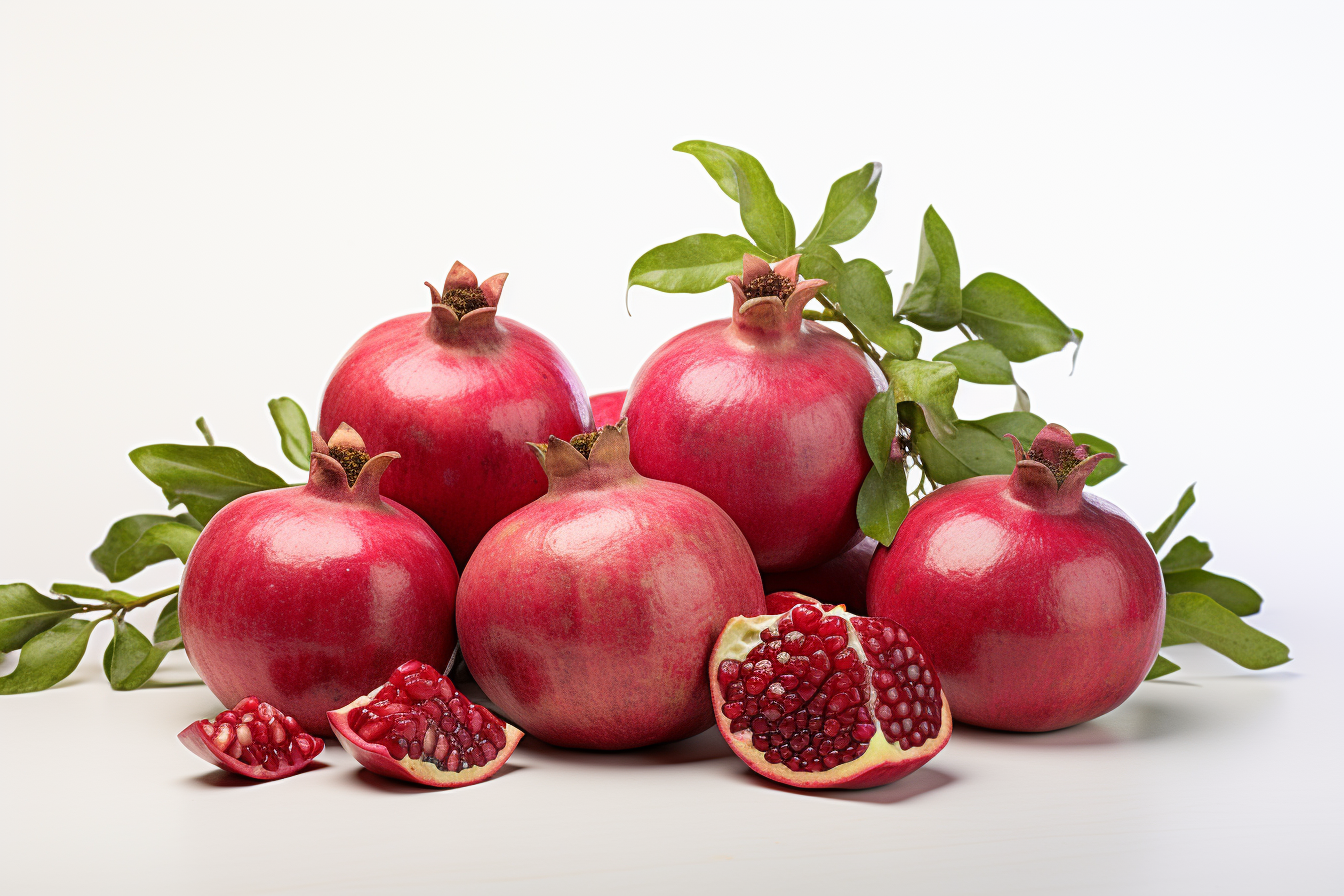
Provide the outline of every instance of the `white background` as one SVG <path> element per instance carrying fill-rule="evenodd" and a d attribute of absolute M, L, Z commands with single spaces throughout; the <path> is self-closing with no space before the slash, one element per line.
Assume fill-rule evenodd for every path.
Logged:
<path fill-rule="evenodd" d="M 501 309 L 555 339 L 594 392 L 624 387 L 641 360 L 672 333 L 728 312 L 726 292 L 676 297 L 636 290 L 623 310 L 625 272 L 643 250 L 696 231 L 740 232 L 735 208 L 676 142 L 697 137 L 739 146 L 759 156 L 806 234 L 833 179 L 873 159 L 885 165 L 876 219 L 843 253 L 912 274 L 921 212 L 933 202 L 956 236 L 965 281 L 988 269 L 1019 279 L 1086 338 L 1073 377 L 1064 354 L 1019 369 L 1039 414 L 1116 442 L 1130 467 L 1099 490 L 1150 529 L 1195 479 L 1200 499 L 1182 530 L 1213 542 L 1213 569 L 1246 578 L 1267 597 L 1256 624 L 1293 646 L 1292 664 L 1251 675 L 1194 645 L 1171 652 L 1187 668 L 1098 722 L 1039 738 L 959 730 L 940 759 L 901 784 L 860 795 L 791 794 L 751 777 L 713 736 L 622 757 L 567 753 L 525 741 L 506 776 L 467 791 L 422 793 L 365 776 L 336 748 L 321 772 L 263 787 L 229 787 L 173 742 L 176 729 L 219 708 L 201 686 L 112 694 L 99 679 L 97 639 L 84 668 L 60 688 L 0 704 L 0 847 L 14 891 L 160 890 L 188 878 L 199 892 L 342 892 L 402 886 L 441 891 L 670 891 L 686 885 L 911 885 L 944 892 L 1324 892 L 1339 833 L 1339 687 L 1338 488 L 1341 189 L 1341 7 L 1322 4 L 910 4 L 639 4 L 361 8 L 336 4 L 123 5 L 4 2 L 0 14 L 0 434 L 5 452 L 0 581 L 99 581 L 86 558 L 116 517 L 163 510 L 161 498 L 124 456 L 140 443 L 198 440 L 191 421 L 203 413 L 219 438 L 288 476 L 265 404 L 291 394 L 315 417 L 325 379 L 345 347 L 377 321 L 427 307 L 427 289 L 459 258 L 481 275 L 510 271 Z M 965 385 L 958 405 L 968 418 L 1010 408 L 1011 389 Z M 166 563 L 129 584 L 146 592 L 176 580 Z M 191 679 L 178 653 L 159 678 Z"/>

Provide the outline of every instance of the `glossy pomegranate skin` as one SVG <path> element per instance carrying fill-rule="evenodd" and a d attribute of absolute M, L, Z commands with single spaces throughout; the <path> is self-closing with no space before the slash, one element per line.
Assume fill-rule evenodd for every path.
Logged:
<path fill-rule="evenodd" d="M 634 467 L 647 477 L 680 483 L 701 492 L 721 506 L 745 533 L 761 569 L 770 572 L 811 568 L 840 554 L 859 531 L 855 511 L 858 492 L 871 463 L 860 435 L 865 404 L 886 385 L 880 370 L 856 346 L 822 324 L 801 319 L 802 307 L 821 281 L 803 281 L 785 304 L 775 299 L 744 302 L 739 284 L 734 283 L 734 318 L 706 323 L 679 334 L 655 351 L 636 374 L 626 399 Z M 795 280 L 796 259 L 775 266 Z"/>
<path fill-rule="evenodd" d="M 391 500 L 377 499 L 377 478 L 363 494 L 346 486 L 343 471 L 323 468 L 315 452 L 309 485 L 255 493 L 230 502 L 209 522 L 192 550 L 184 571 L 179 602 L 179 623 L 189 659 L 215 696 L 228 707 L 249 695 L 284 708 L 311 734 L 330 735 L 327 712 L 380 684 L 410 654 L 443 668 L 456 644 L 454 614 L 458 575 L 447 549 L 430 528 L 411 511 Z"/>
<path fill-rule="evenodd" d="M 566 442 L 552 438 L 544 454 L 552 485 L 546 496 L 511 515 L 491 530 L 464 571 L 456 612 L 464 656 L 478 684 L 507 718 L 532 735 L 557 746 L 609 750 L 646 746 L 691 736 L 714 725 L 704 671 L 713 642 L 731 616 L 764 614 L 764 594 L 747 542 L 726 514 L 705 497 L 683 486 L 640 477 L 629 465 L 624 431 L 607 426 L 587 461 Z"/>
<path fill-rule="evenodd" d="M 360 432 L 372 453 L 396 449 L 403 457 L 384 477 L 383 493 L 415 511 L 440 535 L 461 569 L 484 534 L 500 519 L 545 493 L 547 481 L 525 446 L 553 434 L 565 438 L 592 428 L 589 401 L 576 372 L 554 344 L 522 323 L 496 315 L 494 307 L 469 312 L 459 320 L 440 304 L 429 312 L 402 316 L 378 325 L 358 340 L 339 362 L 325 390 L 319 428 L 327 436 L 343 421 Z"/>
<path fill-rule="evenodd" d="M 596 430 L 605 425 L 616 425 L 622 417 L 622 410 L 627 394 L 626 390 L 603 393 L 591 396 L 591 404 L 593 415 L 593 425 Z"/>
<path fill-rule="evenodd" d="M 866 590 L 870 563 L 879 543 L 873 539 L 863 536 L 855 545 L 836 557 L 813 568 L 787 572 L 763 573 L 763 584 L 767 594 L 775 592 L 797 592 L 811 596 L 825 604 L 842 604 L 854 615 L 864 615 L 866 611 Z"/>
<path fill-rule="evenodd" d="M 957 721 L 1004 730 L 1047 731 L 1078 724 L 1116 708 L 1141 684 L 1160 647 L 1165 611 L 1163 580 L 1156 556 L 1143 535 L 1117 507 L 1078 488 L 1078 501 L 1063 507 L 1023 500 L 1011 485 L 1022 472 L 1021 463 L 1012 476 L 984 476 L 945 485 L 914 505 L 890 548 L 877 548 L 868 580 L 868 613 L 899 619 L 927 649 L 940 674 Z"/>

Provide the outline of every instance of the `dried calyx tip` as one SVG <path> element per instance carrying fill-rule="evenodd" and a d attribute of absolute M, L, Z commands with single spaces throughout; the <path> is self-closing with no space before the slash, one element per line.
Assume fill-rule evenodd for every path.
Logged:
<path fill-rule="evenodd" d="M 569 439 L 569 443 L 576 449 L 586 458 L 590 457 L 590 452 L 599 435 L 598 431 L 578 434 Z"/>
<path fill-rule="evenodd" d="M 1062 453 L 1053 458 L 1048 457 L 1046 453 L 1034 446 L 1028 451 L 1027 458 L 1047 467 L 1055 477 L 1057 484 L 1062 485 L 1070 472 L 1080 463 L 1088 458 L 1087 447 L 1079 445 L 1074 447 L 1072 451 Z"/>
<path fill-rule="evenodd" d="M 360 448 L 340 446 L 334 446 L 329 448 L 329 455 L 339 463 L 344 470 L 350 487 L 353 488 L 360 472 L 371 456 Z"/>
<path fill-rule="evenodd" d="M 789 279 L 773 272 L 758 276 L 743 286 L 743 294 L 748 300 L 764 297 L 776 297 L 785 302 L 795 289 L 795 283 Z"/>
<path fill-rule="evenodd" d="M 488 304 L 481 289 L 476 287 L 460 287 L 447 290 L 439 298 L 439 303 L 450 308 L 460 317 L 471 311 L 487 307 Z"/>

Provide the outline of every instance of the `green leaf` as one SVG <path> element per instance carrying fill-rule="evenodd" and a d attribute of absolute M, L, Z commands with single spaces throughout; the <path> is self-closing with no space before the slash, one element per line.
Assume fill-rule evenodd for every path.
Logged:
<path fill-rule="evenodd" d="M 956 424 L 952 435 L 939 437 L 925 428 L 914 433 L 913 440 L 928 473 L 935 482 L 942 484 L 981 475 L 1010 473 L 1015 465 L 1015 455 L 1011 446 L 1006 440 L 973 423 L 963 421 Z"/>
<path fill-rule="evenodd" d="M 839 305 L 842 312 L 871 341 L 900 360 L 912 360 L 919 350 L 920 336 L 913 329 L 898 322 L 892 311 L 892 293 L 885 274 L 874 262 L 866 259 L 855 259 L 846 263 L 839 279 L 825 294 Z"/>
<path fill-rule="evenodd" d="M 151 677 L 166 656 L 166 652 L 153 646 L 141 632 L 119 617 L 115 622 L 114 634 L 105 651 L 103 662 L 104 672 L 113 689 L 122 691 L 138 689 Z"/>
<path fill-rule="evenodd" d="M 156 645 L 168 642 L 177 642 L 176 646 L 169 649 L 181 649 L 181 635 L 178 616 L 178 597 L 174 596 L 168 602 L 164 604 L 157 619 L 153 635 L 153 640 Z"/>
<path fill-rule="evenodd" d="M 888 463 L 884 472 L 874 467 L 869 471 L 860 489 L 857 502 L 857 516 L 862 532 L 889 547 L 900 524 L 910 509 L 904 464 Z"/>
<path fill-rule="evenodd" d="M 7 652 L 18 649 L 35 636 L 50 629 L 82 609 L 80 605 L 68 599 L 46 597 L 26 583 L 0 584 L 0 652 Z"/>
<path fill-rule="evenodd" d="M 120 590 L 107 590 L 95 587 L 68 583 L 57 583 L 52 585 L 50 589 L 53 593 L 86 600 L 104 601 L 124 606 L 136 603 L 141 598 Z"/>
<path fill-rule="evenodd" d="M 200 530 L 181 522 L 170 522 L 159 524 L 148 529 L 142 537 L 144 540 L 157 543 L 169 548 L 173 555 L 182 562 L 186 562 L 189 554 L 200 534 Z"/>
<path fill-rule="evenodd" d="M 281 397 L 267 402 L 270 412 L 281 438 L 282 451 L 290 462 L 301 469 L 308 470 L 310 466 L 309 459 L 311 451 L 312 435 L 305 413 L 296 401 L 287 397 Z"/>
<path fill-rule="evenodd" d="M 1179 666 L 1159 654 L 1146 676 L 1144 680 L 1152 680 L 1166 675 L 1179 670 Z"/>
<path fill-rule="evenodd" d="M 1257 669 L 1269 668 L 1287 662 L 1290 658 L 1286 645 L 1248 625 L 1235 614 L 1205 594 L 1184 592 L 1169 594 L 1167 600 L 1167 626 L 1175 633 L 1206 645 L 1246 668 Z"/>
<path fill-rule="evenodd" d="M 893 394 L 898 402 L 912 401 L 919 406 L 930 429 L 939 437 L 954 437 L 957 418 L 953 405 L 959 381 L 956 367 L 949 362 L 914 360 L 893 360 L 882 365 L 890 383 Z"/>
<path fill-rule="evenodd" d="M 799 266 L 799 274 L 804 279 L 821 279 L 827 281 L 828 286 L 821 290 L 829 299 L 834 288 L 843 276 L 845 264 L 840 255 L 834 248 L 823 243 L 813 243 L 803 250 Z"/>
<path fill-rule="evenodd" d="M 202 434 L 208 446 L 215 446 L 215 441 L 213 435 L 203 416 L 196 418 L 195 425 Z"/>
<path fill-rule="evenodd" d="M 1239 616 L 1247 616 L 1259 612 L 1263 600 L 1256 591 L 1240 581 L 1200 569 L 1164 573 L 1165 588 L 1169 593 L 1184 592 L 1195 592 L 1206 595 L 1231 612 Z"/>
<path fill-rule="evenodd" d="M 960 378 L 969 382 L 994 385 L 1014 385 L 1015 381 L 1010 363 L 1005 355 L 991 343 L 983 340 L 972 340 L 955 345 L 934 356 L 933 360 L 950 362 L 956 366 Z"/>
<path fill-rule="evenodd" d="M 275 473 L 254 463 L 236 449 L 224 447 L 157 444 L 134 449 L 130 454 L 131 461 L 153 482 L 161 488 L 171 507 L 182 503 L 193 517 L 206 524 L 223 506 L 241 496 L 263 490 L 283 487 L 287 484 Z"/>
<path fill-rule="evenodd" d="M 8 675 L 0 678 L 0 695 L 34 692 L 46 689 L 67 677 L 75 670 L 86 649 L 88 640 L 96 622 L 76 619 L 66 619 L 32 638 L 22 648 L 17 667 Z"/>
<path fill-rule="evenodd" d="M 1021 284 L 999 274 L 987 273 L 974 278 L 962 291 L 961 319 L 975 334 L 997 346 L 1011 362 L 1023 362 L 1060 349 L 1070 343 L 1079 342 L 1081 337 L 1068 327 Z"/>
<path fill-rule="evenodd" d="M 728 196 L 739 203 L 742 223 L 754 242 L 778 259 L 793 254 L 796 240 L 795 225 L 791 214 L 777 196 L 773 184 L 758 160 L 744 151 L 716 143 L 696 140 L 683 142 L 673 147 L 675 151 L 686 152 L 696 157 Z"/>
<path fill-rule="evenodd" d="M 1208 543 L 1199 540 L 1192 536 L 1186 536 L 1174 545 L 1160 562 L 1164 575 L 1174 573 L 1201 569 L 1212 559 L 1213 554 Z M 1198 588 L 1167 589 L 1170 590 L 1188 590 L 1201 591 Z"/>
<path fill-rule="evenodd" d="M 1195 502 L 1194 483 L 1186 489 L 1179 501 L 1176 510 L 1164 520 L 1155 531 L 1146 533 L 1149 541 L 1155 551 L 1160 551 L 1163 546 L 1185 514 Z"/>
<path fill-rule="evenodd" d="M 931 205 L 926 211 L 923 219 L 915 280 L 903 297 L 899 313 L 920 326 L 940 332 L 953 327 L 963 319 L 963 294 L 960 284 L 960 268 L 954 241 L 950 231 Z"/>
<path fill-rule="evenodd" d="M 849 240 L 863 230 L 873 215 L 877 204 L 875 193 L 882 171 L 880 163 L 869 163 L 858 170 L 845 175 L 835 181 L 830 189 L 823 214 L 802 245 L 807 246 L 814 244 L 835 245 Z"/>
<path fill-rule="evenodd" d="M 1026 450 L 1047 423 L 1043 418 L 1028 412 L 1015 411 L 994 415 L 972 422 L 1002 438 L 1009 434 L 1014 435 Z"/>
<path fill-rule="evenodd" d="M 127 579 L 151 565 L 174 557 L 174 553 L 169 546 L 154 538 L 145 539 L 146 533 L 157 525 L 168 523 L 188 525 L 186 513 L 176 517 L 160 514 L 141 514 L 122 519 L 112 525 L 102 544 L 93 551 L 90 558 L 94 567 L 114 583 Z"/>
<path fill-rule="evenodd" d="M 723 285 L 727 276 L 742 273 L 743 255 L 748 253 L 760 256 L 767 254 L 742 236 L 701 233 L 653 248 L 636 260 L 628 275 L 628 289 L 636 285 L 671 293 L 701 293 Z"/>
<path fill-rule="evenodd" d="M 1103 453 L 1111 453 L 1116 457 L 1102 460 L 1087 478 L 1086 482 L 1087 486 L 1094 486 L 1119 472 L 1126 464 L 1120 460 L 1118 449 L 1111 443 L 1098 437 L 1084 433 L 1073 433 L 1075 445 L 1086 445 L 1090 454 Z"/>
<path fill-rule="evenodd" d="M 895 401 L 890 390 L 880 393 L 870 400 L 866 407 L 862 425 L 863 439 L 871 460 L 880 473 L 884 473 L 890 460 L 890 454 L 899 421 Z"/>

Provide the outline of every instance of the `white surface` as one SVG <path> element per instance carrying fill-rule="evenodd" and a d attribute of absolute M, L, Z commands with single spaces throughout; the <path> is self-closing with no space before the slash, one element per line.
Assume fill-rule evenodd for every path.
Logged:
<path fill-rule="evenodd" d="M 426 305 L 425 288 L 458 257 L 483 275 L 509 269 L 504 310 L 556 339 L 595 392 L 622 387 L 641 360 L 671 333 L 726 312 L 726 295 L 673 298 L 637 291 L 623 312 L 624 273 L 642 250 L 695 231 L 739 232 L 734 207 L 673 143 L 699 137 L 738 145 L 760 156 L 805 234 L 834 178 L 872 159 L 886 165 L 876 220 L 842 252 L 912 271 L 921 209 L 933 201 L 957 238 L 965 279 L 991 269 L 1019 279 L 1087 337 L 1073 378 L 1063 355 L 1031 362 L 1021 373 L 1041 414 L 1117 442 L 1130 467 L 1100 489 L 1146 527 L 1162 519 L 1186 484 L 1199 479 L 1199 502 L 1182 529 L 1213 542 L 1215 569 L 1248 578 L 1268 599 L 1255 624 L 1289 642 L 1298 660 L 1275 672 L 1248 675 L 1194 647 L 1172 651 L 1188 670 L 1141 691 L 1113 715 L 1066 733 L 1025 738 L 959 731 L 944 755 L 907 782 L 857 796 L 782 793 L 746 774 L 713 738 L 615 758 L 557 752 L 526 741 L 507 776 L 458 793 L 418 793 L 360 775 L 336 748 L 325 754 L 330 767 L 276 785 L 229 787 L 173 741 L 176 730 L 218 708 L 200 686 L 113 694 L 98 680 L 96 643 L 84 671 L 53 691 L 0 702 L 0 849 L 13 891 L 162 890 L 188 879 L 202 892 L 449 890 L 493 880 L 492 892 L 643 890 L 763 879 L 824 886 L 843 873 L 874 882 L 886 866 L 941 892 L 1325 892 L 1340 830 L 1338 605 L 1337 376 L 1341 226 L 1339 6 L 1289 4 L 939 5 L 939 11 L 857 6 L 629 5 L 606 11 L 569 5 L 466 12 L 404 6 L 378 16 L 357 7 L 233 4 L 226 8 L 5 3 L 0 8 L 0 431 L 10 459 L 0 526 L 0 581 L 98 581 L 85 558 L 116 517 L 161 509 L 161 499 L 124 458 L 139 443 L 197 440 L 191 420 L 204 413 L 219 437 L 287 475 L 264 401 L 289 393 L 314 415 L 326 376 L 345 347 L 376 321 Z M 963 386 L 966 416 L 1008 409 L 1009 389 Z M 146 592 L 175 580 L 166 563 L 127 585 Z"/>

